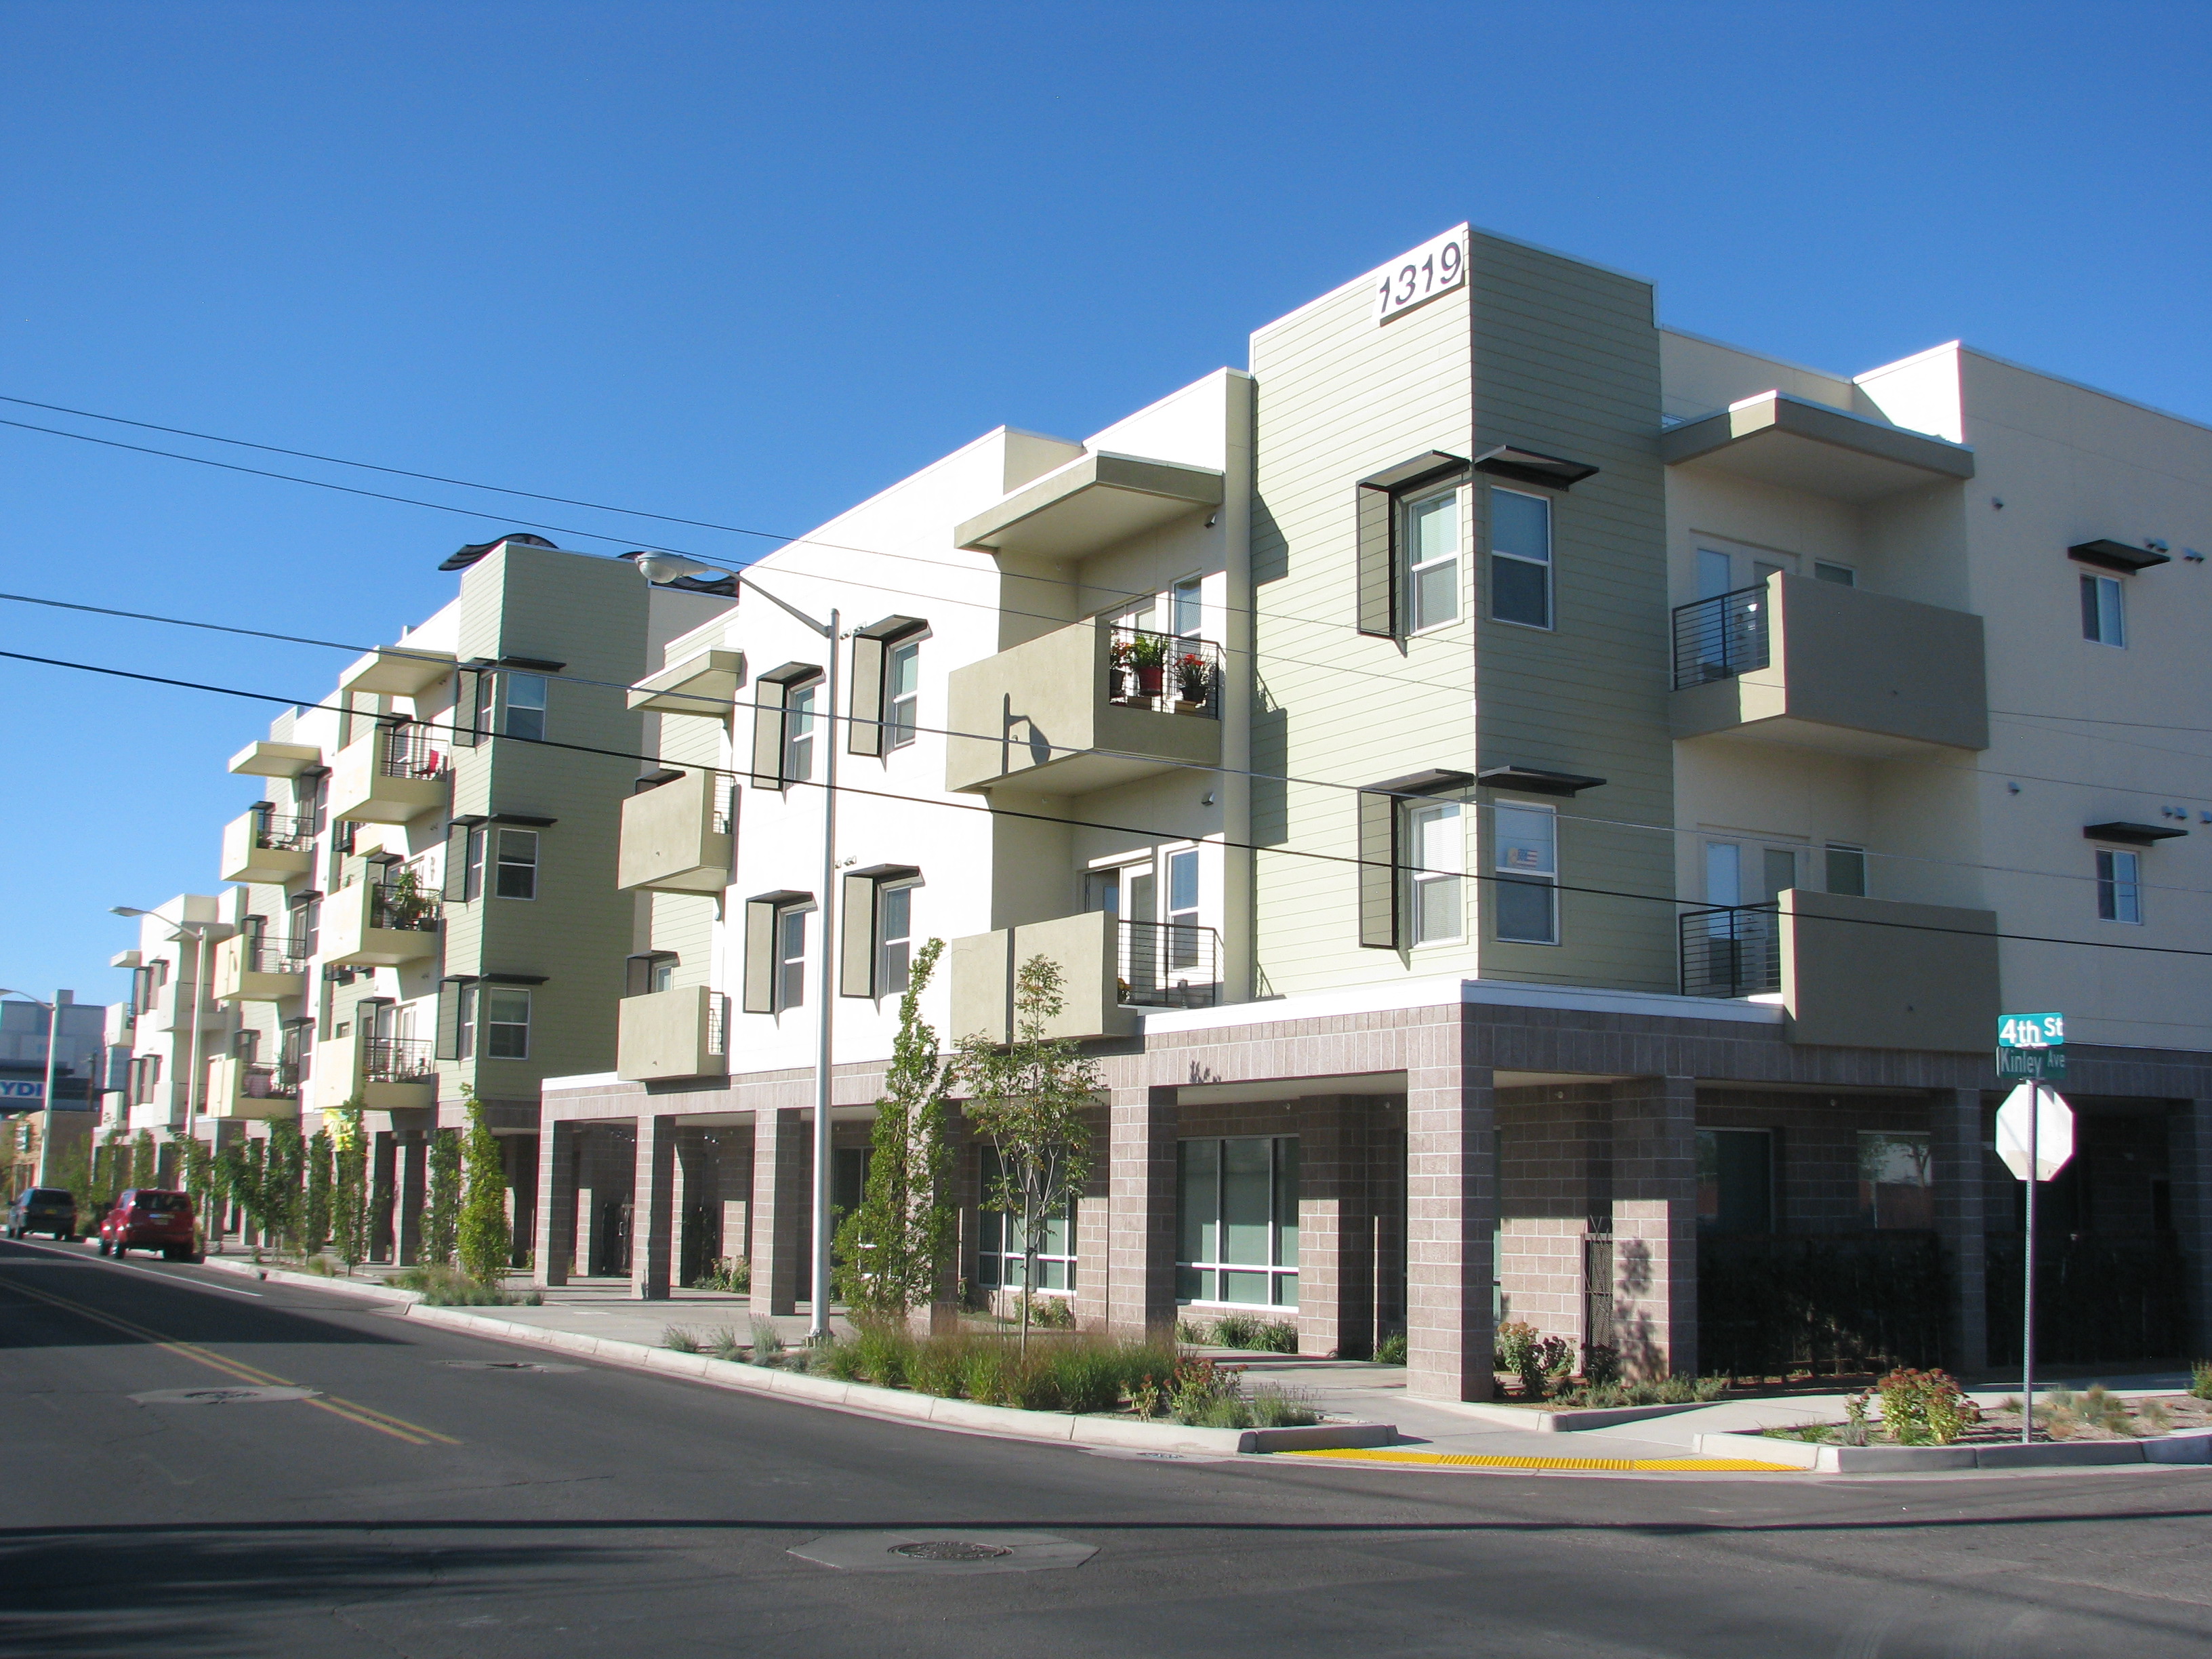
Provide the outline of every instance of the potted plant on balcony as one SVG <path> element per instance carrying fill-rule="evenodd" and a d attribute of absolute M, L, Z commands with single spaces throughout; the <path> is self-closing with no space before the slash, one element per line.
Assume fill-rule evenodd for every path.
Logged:
<path fill-rule="evenodd" d="M 396 878 L 385 885 L 384 898 L 386 927 L 404 930 L 421 930 L 426 927 L 430 912 L 429 897 L 422 890 L 418 873 L 412 866 L 403 867 Z"/>
<path fill-rule="evenodd" d="M 1179 654 L 1175 665 L 1177 687 L 1176 713 L 1192 714 L 1203 712 L 1209 701 L 1211 674 L 1210 665 L 1200 653 L 1186 651 Z"/>
<path fill-rule="evenodd" d="M 1165 635 L 1150 632 L 1136 632 L 1127 642 L 1127 661 L 1133 672 L 1139 696 L 1147 699 L 1158 697 L 1164 685 L 1169 642 Z"/>

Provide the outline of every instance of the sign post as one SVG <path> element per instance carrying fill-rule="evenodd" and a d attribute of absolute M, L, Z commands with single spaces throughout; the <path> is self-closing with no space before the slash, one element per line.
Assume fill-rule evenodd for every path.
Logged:
<path fill-rule="evenodd" d="M 2073 1115 L 2062 1097 L 2044 1088 L 2044 1079 L 2065 1076 L 2063 1014 L 2054 1012 L 2002 1015 L 1998 1023 L 1996 1054 L 1998 1075 L 2027 1079 L 2008 1097 L 1997 1114 L 1997 1151 L 2007 1166 L 2026 1183 L 2023 1252 L 2022 1402 L 2021 1443 L 2033 1440 L 2034 1401 L 2036 1193 L 2039 1183 L 2055 1176 L 2072 1155 Z"/>

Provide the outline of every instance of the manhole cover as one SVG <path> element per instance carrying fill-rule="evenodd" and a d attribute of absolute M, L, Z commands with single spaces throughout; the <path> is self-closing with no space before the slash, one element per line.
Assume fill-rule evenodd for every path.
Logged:
<path fill-rule="evenodd" d="M 445 1368 L 468 1370 L 538 1373 L 565 1373 L 581 1371 L 584 1368 L 579 1365 L 548 1362 L 512 1361 L 497 1362 L 492 1361 L 450 1360 L 432 1362 Z"/>
<path fill-rule="evenodd" d="M 917 1560 L 973 1562 L 996 1559 L 1008 1556 L 1013 1553 L 1008 1547 L 959 1540 L 934 1540 L 921 1542 L 901 1544 L 891 1547 L 889 1553 Z"/>
<path fill-rule="evenodd" d="M 1096 1547 L 1047 1533 L 991 1528 L 974 1530 L 872 1530 L 827 1534 L 790 1550 L 788 1553 L 817 1565 L 847 1571 L 963 1574 L 1033 1571 L 1079 1566 L 1097 1553 Z"/>
<path fill-rule="evenodd" d="M 295 1387 L 210 1387 L 147 1392 L 129 1396 L 136 1403 L 149 1406 L 175 1405 L 185 1406 L 235 1405 L 288 1401 L 313 1398 L 317 1390 Z"/>

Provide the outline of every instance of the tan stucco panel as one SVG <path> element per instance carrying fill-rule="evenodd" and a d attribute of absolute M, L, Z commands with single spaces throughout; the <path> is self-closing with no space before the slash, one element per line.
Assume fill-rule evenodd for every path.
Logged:
<path fill-rule="evenodd" d="M 1782 994 L 1793 1042 L 1925 1050 L 1967 1051 L 1990 1048 L 2000 1004 L 1995 912 L 1986 910 L 1916 904 L 1794 890 L 1780 894 Z"/>

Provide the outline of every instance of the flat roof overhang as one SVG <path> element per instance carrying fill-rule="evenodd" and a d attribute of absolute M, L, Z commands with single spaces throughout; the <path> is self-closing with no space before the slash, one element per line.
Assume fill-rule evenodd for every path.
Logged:
<path fill-rule="evenodd" d="M 726 720 L 732 714 L 736 692 L 745 670 L 743 652 L 711 649 L 685 658 L 629 688 L 626 700 L 629 709 Z"/>
<path fill-rule="evenodd" d="M 956 528 L 953 539 L 963 549 L 1065 561 L 1078 560 L 1185 517 L 1218 507 L 1224 501 L 1224 475 L 1216 471 L 1102 452 L 1085 455 L 1025 487 Z"/>
<path fill-rule="evenodd" d="M 1972 448 L 1779 392 L 1768 392 L 1661 434 L 1659 453 L 1665 465 L 1728 473 L 1852 503 L 1869 501 L 1912 489 L 1972 478 L 1976 457 Z"/>
<path fill-rule="evenodd" d="M 234 775 L 293 778 L 321 766 L 321 750 L 317 746 L 261 740 L 249 744 L 229 760 L 227 769 Z"/>

